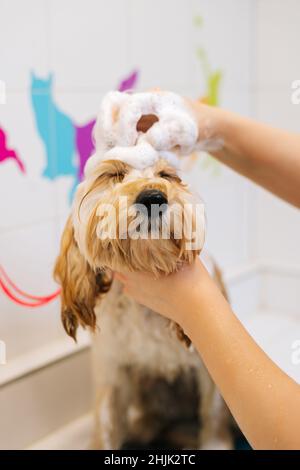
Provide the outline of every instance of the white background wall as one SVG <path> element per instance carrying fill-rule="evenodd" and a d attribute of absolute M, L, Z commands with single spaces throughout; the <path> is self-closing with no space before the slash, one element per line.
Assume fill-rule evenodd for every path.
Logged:
<path fill-rule="evenodd" d="M 259 0 L 257 6 L 257 80 L 256 91 L 256 114 L 257 118 L 272 125 L 296 132 L 300 131 L 300 105 L 292 104 L 291 99 L 292 90 L 291 85 L 293 81 L 299 79 L 300 73 L 300 37 L 299 33 L 300 15 L 300 3 L 296 0 L 288 0 L 283 2 L 279 0 Z M 282 202 L 265 192 L 260 190 L 258 195 L 257 208 L 258 215 L 257 232 L 257 256 L 286 265 L 300 265 L 300 230 L 299 211 Z"/>
<path fill-rule="evenodd" d="M 290 104 L 291 82 L 300 78 L 300 3 L 295 0 L 86 0 L 0 0 L 0 78 L 7 84 L 7 105 L 0 105 L 0 126 L 7 131 L 10 146 L 18 150 L 28 169 L 25 178 L 11 161 L 0 165 L 0 261 L 17 284 L 25 290 L 39 295 L 51 293 L 56 287 L 50 275 L 58 248 L 60 234 L 69 209 L 67 198 L 71 183 L 70 177 L 62 177 L 53 182 L 40 177 L 46 162 L 44 148 L 36 130 L 30 99 L 30 70 L 44 77 L 53 71 L 55 102 L 77 123 L 85 123 L 96 114 L 101 96 L 134 68 L 140 71 L 139 90 L 158 85 L 196 98 L 204 93 L 204 79 L 196 54 L 197 46 L 205 47 L 212 67 L 224 71 L 219 103 L 227 108 L 297 132 L 300 126 L 300 106 Z M 300 225 L 299 212 L 223 167 L 211 165 L 205 168 L 200 159 L 186 177 L 205 200 L 208 220 L 207 247 L 214 255 L 229 279 L 236 279 L 232 289 L 237 313 L 253 311 L 258 306 L 283 311 L 287 309 L 300 314 L 300 304 L 298 295 L 300 256 Z M 7 366 L 0 366 L 0 383 L 72 352 L 73 345 L 62 330 L 59 318 L 59 303 L 55 302 L 35 311 L 16 306 L 1 294 L 0 301 L 0 339 L 7 342 Z M 36 400 L 48 388 L 38 389 L 28 381 L 29 395 L 33 392 Z M 26 437 L 5 437 L 5 442 L 27 444 Z M 203 27 L 196 29 L 192 21 L 196 15 L 203 17 Z M 25 402 L 23 422 L 40 412 L 38 407 L 27 415 Z M 8 393 L 4 390 L 9 410 L 9 397 L 23 397 L 23 392 Z M 58 406 L 60 418 L 56 423 L 71 419 L 71 414 L 64 415 Z M 48 432 L 43 422 L 42 431 L 31 432 L 31 436 Z M 75 362 L 68 374 L 78 373 Z M 267 323 L 262 325 L 262 334 L 268 330 Z"/>
<path fill-rule="evenodd" d="M 46 163 L 45 150 L 36 128 L 30 97 L 30 79 L 31 71 L 42 78 L 53 72 L 54 101 L 74 122 L 83 124 L 96 115 L 102 95 L 116 86 L 119 80 L 136 68 L 140 70 L 139 90 L 158 85 L 196 98 L 203 95 L 205 88 L 204 78 L 196 53 L 197 46 L 204 47 L 213 68 L 222 70 L 224 75 L 220 95 L 221 104 L 245 114 L 251 114 L 250 94 L 253 53 L 253 5 L 250 0 L 204 1 L 166 0 L 162 1 L 132 0 L 114 0 L 109 2 L 102 0 L 30 0 L 23 2 L 16 0 L 0 0 L 2 23 L 0 34 L 1 78 L 7 84 L 7 104 L 0 107 L 0 124 L 7 132 L 9 145 L 17 150 L 26 165 L 27 175 L 21 174 L 14 162 L 8 161 L 0 165 L 1 208 L 1 230 L 0 234 L 1 262 L 16 283 L 25 291 L 41 295 L 51 293 L 56 287 L 51 277 L 54 260 L 58 251 L 60 233 L 69 210 L 68 195 L 72 182 L 70 177 L 61 177 L 53 181 L 40 177 Z M 201 161 L 196 163 L 189 178 L 206 201 L 208 217 L 208 246 L 225 269 L 246 262 L 250 255 L 247 221 L 248 183 L 228 170 L 220 167 L 217 176 L 210 168 L 202 170 Z M 59 319 L 59 303 L 56 301 L 46 307 L 32 310 L 17 306 L 1 295 L 1 338 L 7 343 L 8 369 L 13 359 L 33 353 L 56 341 L 69 341 L 62 331 Z M 194 26 L 194 19 L 198 14 L 204 19 L 200 30 Z"/>

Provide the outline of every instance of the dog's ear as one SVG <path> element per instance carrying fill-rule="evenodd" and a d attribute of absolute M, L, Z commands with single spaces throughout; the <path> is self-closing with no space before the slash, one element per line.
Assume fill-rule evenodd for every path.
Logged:
<path fill-rule="evenodd" d="M 70 335 L 76 341 L 76 333 L 78 326 L 89 327 L 94 331 L 96 326 L 96 318 L 94 310 L 97 297 L 101 294 L 109 290 L 111 282 L 103 272 L 95 273 L 80 252 L 74 237 L 74 231 L 71 219 L 70 217 L 67 222 L 63 233 L 61 242 L 60 253 L 56 261 L 54 272 L 54 278 L 61 286 L 61 316 L 63 325 L 68 335 Z"/>

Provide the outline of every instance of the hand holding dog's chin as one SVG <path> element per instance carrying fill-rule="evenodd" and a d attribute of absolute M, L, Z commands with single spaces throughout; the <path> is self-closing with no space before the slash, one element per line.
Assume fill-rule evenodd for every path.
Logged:
<path fill-rule="evenodd" d="M 178 272 L 168 275 L 162 275 L 157 279 L 152 274 L 137 272 L 129 272 L 115 273 L 115 278 L 119 280 L 123 285 L 125 294 L 133 298 L 139 303 L 164 316 L 180 324 L 183 328 L 189 324 L 189 313 L 193 311 L 201 309 L 202 297 L 208 294 L 212 285 L 216 288 L 213 281 L 199 259 L 197 259 L 192 265 L 184 265 Z"/>

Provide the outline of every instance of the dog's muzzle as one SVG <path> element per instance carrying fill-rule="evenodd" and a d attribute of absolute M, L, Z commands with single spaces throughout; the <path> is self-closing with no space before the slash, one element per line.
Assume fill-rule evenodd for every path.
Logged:
<path fill-rule="evenodd" d="M 147 209 L 148 217 L 161 214 L 167 209 L 168 200 L 165 194 L 158 190 L 151 189 L 147 190 L 143 190 L 136 199 L 135 203 L 142 205 Z"/>

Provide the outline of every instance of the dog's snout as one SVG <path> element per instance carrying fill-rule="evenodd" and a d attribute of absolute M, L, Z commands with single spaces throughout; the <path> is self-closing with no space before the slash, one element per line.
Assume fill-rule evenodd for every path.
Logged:
<path fill-rule="evenodd" d="M 151 215 L 151 211 L 152 205 L 156 207 L 160 206 L 160 212 L 164 212 L 166 210 L 166 206 L 168 202 L 166 195 L 162 192 L 158 190 L 150 189 L 149 190 L 145 190 L 140 193 L 136 199 L 135 203 L 143 205 L 147 208 L 148 214 L 149 215 Z"/>

